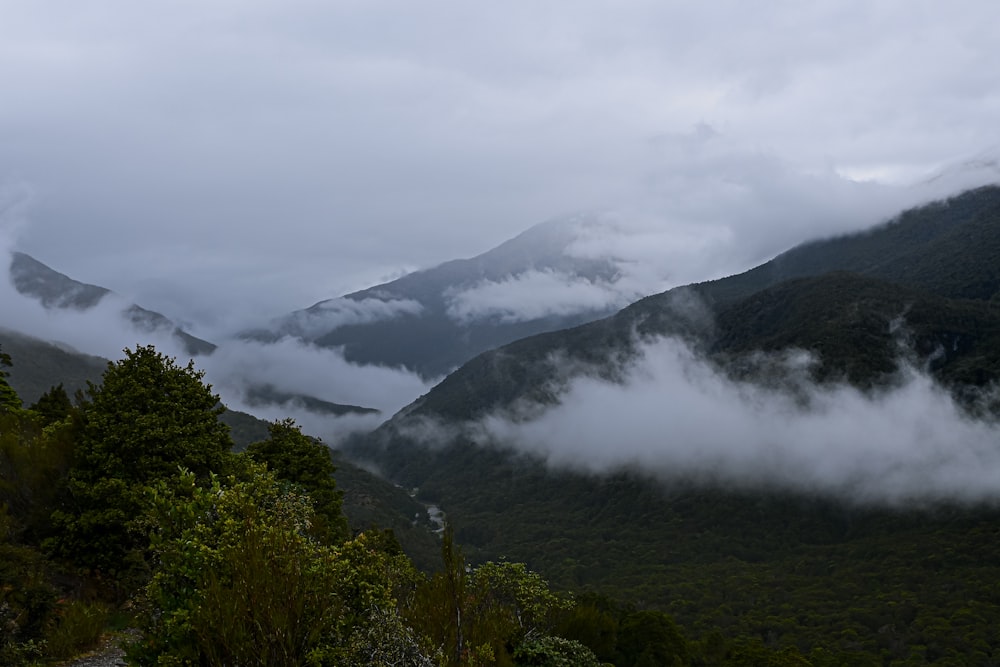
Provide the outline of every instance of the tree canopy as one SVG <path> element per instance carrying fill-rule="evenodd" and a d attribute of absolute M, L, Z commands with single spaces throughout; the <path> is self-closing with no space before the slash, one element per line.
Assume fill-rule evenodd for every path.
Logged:
<path fill-rule="evenodd" d="M 75 465 L 68 473 L 65 504 L 52 517 L 60 532 L 50 542 L 56 553 L 87 567 L 110 572 L 120 570 L 127 554 L 145 541 L 131 531 L 132 524 L 145 508 L 144 488 L 160 479 L 175 479 L 180 466 L 205 481 L 210 473 L 222 470 L 232 444 L 226 426 L 217 420 L 223 409 L 218 398 L 202 380 L 204 373 L 195 369 L 192 361 L 181 367 L 171 358 L 157 352 L 153 346 L 137 346 L 134 351 L 126 349 L 124 359 L 109 364 L 100 385 L 89 384 L 88 400 L 82 407 L 82 429 L 77 447 Z"/>
<path fill-rule="evenodd" d="M 255 461 L 265 463 L 278 479 L 296 484 L 309 494 L 315 507 L 315 520 L 312 530 L 314 535 L 328 542 L 334 542 L 347 537 L 348 527 L 342 511 L 342 494 L 337 490 L 333 475 L 337 471 L 331 458 L 329 449 L 318 440 L 304 435 L 292 419 L 273 421 L 269 426 L 269 439 L 251 444 L 244 452 Z"/>

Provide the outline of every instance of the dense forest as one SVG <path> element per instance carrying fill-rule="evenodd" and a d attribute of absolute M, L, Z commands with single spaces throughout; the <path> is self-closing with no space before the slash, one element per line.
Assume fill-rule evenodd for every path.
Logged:
<path fill-rule="evenodd" d="M 1000 599 L 994 595 L 999 513 L 994 496 L 914 498 L 909 502 L 865 502 L 846 487 L 831 495 L 791 481 L 783 486 L 659 470 L 627 461 L 590 473 L 586 461 L 552 464 L 543 445 L 536 450 L 484 434 L 483 424 L 498 418 L 515 425 L 563 408 L 561 426 L 571 424 L 568 391 L 576 382 L 607 387 L 627 385 L 628 374 L 644 372 L 642 352 L 662 340 L 679 341 L 715 379 L 755 396 L 807 387 L 800 399 L 845 388 L 878 406 L 909 373 L 918 373 L 962 414 L 956 421 L 995 428 L 1000 410 L 995 389 L 1000 381 L 1000 264 L 1000 187 L 987 187 L 907 212 L 867 232 L 803 244 L 746 273 L 649 296 L 602 321 L 517 341 L 471 360 L 371 434 L 355 439 L 345 450 L 359 459 L 370 458 L 388 477 L 445 509 L 467 554 L 476 562 L 505 555 L 542 573 L 556 586 L 612 597 L 669 613 L 686 636 L 741 641 L 750 636 L 770 649 L 795 651 L 814 665 L 996 664 L 1000 647 L 993 629 L 1000 620 Z M 587 404 L 618 428 L 608 430 L 608 450 L 626 449 L 636 429 L 621 412 L 637 415 L 621 400 L 611 406 Z M 790 377 L 780 361 L 788 350 L 806 351 L 812 361 L 804 377 Z M 659 445 L 682 447 L 665 423 L 657 422 Z M 939 466 L 963 444 L 945 432 Z M 726 421 L 726 402 L 706 418 Z M 823 433 L 802 432 L 803 440 L 822 440 Z M 660 398 L 665 410 L 674 398 L 665 391 Z M 730 434 L 736 448 L 741 434 Z"/>
<path fill-rule="evenodd" d="M 390 530 L 349 531 L 329 450 L 288 420 L 271 423 L 267 437 L 236 454 L 227 426 L 218 419 L 224 409 L 191 362 L 184 367 L 150 347 L 138 347 L 107 367 L 101 382 L 72 399 L 57 385 L 27 408 L 0 374 L 0 663 L 13 666 L 58 663 L 93 648 L 106 634 L 132 629 L 126 655 L 136 665 L 531 665 L 808 664 L 796 648 L 770 648 L 757 636 L 725 637 L 719 630 L 686 636 L 668 613 L 652 606 L 553 587 L 523 563 L 503 560 L 468 563 L 450 528 L 442 535 L 438 567 L 430 573 L 415 568 Z M 5 370 L 14 360 L 4 353 L 0 358 Z"/>

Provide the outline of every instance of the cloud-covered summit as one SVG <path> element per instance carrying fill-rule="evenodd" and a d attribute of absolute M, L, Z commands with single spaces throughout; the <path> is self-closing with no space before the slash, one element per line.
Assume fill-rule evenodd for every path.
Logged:
<path fill-rule="evenodd" d="M 257 329 L 250 334 L 260 340 L 276 340 L 283 336 L 292 336 L 323 347 L 342 347 L 347 359 L 365 363 L 406 367 L 429 377 L 441 374 L 484 350 L 536 333 L 566 327 L 610 314 L 644 294 L 664 289 L 667 271 L 660 265 L 653 267 L 616 254 L 614 246 L 595 252 L 594 241 L 630 233 L 611 216 L 591 214 L 560 217 L 537 225 L 498 246 L 472 258 L 454 260 L 360 291 L 324 301 L 279 319 L 265 329 Z"/>

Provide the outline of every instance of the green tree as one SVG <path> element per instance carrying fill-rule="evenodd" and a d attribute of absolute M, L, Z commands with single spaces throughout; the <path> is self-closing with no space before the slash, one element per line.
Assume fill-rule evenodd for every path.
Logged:
<path fill-rule="evenodd" d="M 39 398 L 29 409 L 38 414 L 46 425 L 63 420 L 72 412 L 73 406 L 67 393 L 64 388 L 62 382 L 58 385 L 52 387 Z"/>
<path fill-rule="evenodd" d="M 260 464 L 249 463 L 246 475 L 229 477 L 224 485 L 216 476 L 208 487 L 199 486 L 193 474 L 183 474 L 178 483 L 159 482 L 151 491 L 152 546 L 159 565 L 147 588 L 148 607 L 143 639 L 129 650 L 138 665 L 195 664 L 208 666 L 258 664 L 274 666 L 391 664 L 396 665 L 428 665 L 420 652 L 413 631 L 401 622 L 393 590 L 401 579 L 411 579 L 416 575 L 404 556 L 392 556 L 377 548 L 382 539 L 369 540 L 366 534 L 336 546 L 319 543 L 308 532 L 315 513 L 310 497 L 280 482 Z"/>
<path fill-rule="evenodd" d="M 455 667 L 480 664 L 513 665 L 511 654 L 528 636 L 535 639 L 547 635 L 552 629 L 554 612 L 572 607 L 572 602 L 553 594 L 544 580 L 521 563 L 505 562 L 487 562 L 475 568 L 468 568 L 460 549 L 454 545 L 452 528 L 447 526 L 444 534 L 442 548 L 443 569 L 428 580 L 417 592 L 410 614 L 414 623 L 443 655 L 447 665 Z"/>
<path fill-rule="evenodd" d="M 12 367 L 12 362 L 11 357 L 0 349 L 0 413 L 22 408 L 22 402 L 16 392 L 8 383 L 6 379 L 9 375 L 9 372 L 3 369 Z"/>
<path fill-rule="evenodd" d="M 68 473 L 66 498 L 62 508 L 52 514 L 58 533 L 47 544 L 58 555 L 105 574 L 120 575 L 126 565 L 145 546 L 146 537 L 134 530 L 136 518 L 142 516 L 147 506 L 146 488 L 159 480 L 176 479 L 179 466 L 189 470 L 200 480 L 207 480 L 210 472 L 223 470 L 232 444 L 226 426 L 217 419 L 224 409 L 191 362 L 182 367 L 150 346 L 138 346 L 134 351 L 126 349 L 124 359 L 109 364 L 100 386 L 89 385 L 89 400 L 82 408 L 82 426 L 74 465 Z"/>
<path fill-rule="evenodd" d="M 562 637 L 578 641 L 591 649 L 602 662 L 613 662 L 616 657 L 616 650 L 619 612 L 616 605 L 608 598 L 592 593 L 577 596 L 576 606 L 562 614 L 557 626 L 557 634 Z"/>
<path fill-rule="evenodd" d="M 671 617 L 662 612 L 650 610 L 632 612 L 622 619 L 618 635 L 619 660 L 615 664 L 626 666 L 633 665 L 637 667 L 662 667 L 672 665 L 685 665 L 689 663 L 689 659 L 687 643 Z"/>
<path fill-rule="evenodd" d="M 538 638 L 532 637 L 518 646 L 513 655 L 516 667 L 600 667 L 601 663 L 591 650 L 577 641 L 555 636 L 546 636 Z"/>
<path fill-rule="evenodd" d="M 330 544 L 347 538 L 349 531 L 347 521 L 342 511 L 342 493 L 337 489 L 333 475 L 336 470 L 331 458 L 330 450 L 318 440 L 304 435 L 291 418 L 269 423 L 269 439 L 251 444 L 244 453 L 255 461 L 265 463 L 278 479 L 294 483 L 308 493 L 315 506 L 315 520 L 312 529 L 314 535 Z"/>

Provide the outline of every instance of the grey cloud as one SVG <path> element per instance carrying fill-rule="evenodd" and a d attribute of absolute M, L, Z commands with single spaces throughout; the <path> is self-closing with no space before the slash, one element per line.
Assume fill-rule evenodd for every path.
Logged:
<path fill-rule="evenodd" d="M 328 332 L 339 327 L 351 324 L 365 324 L 394 318 L 404 314 L 417 315 L 424 309 L 419 302 L 409 299 L 381 299 L 373 298 L 357 299 L 339 298 L 322 302 L 306 310 L 298 311 L 282 321 L 283 327 L 293 335 L 309 339 Z"/>
<path fill-rule="evenodd" d="M 330 402 L 378 409 L 385 414 L 391 414 L 429 389 L 429 385 L 414 374 L 404 370 L 377 366 L 359 366 L 346 361 L 338 350 L 316 347 L 289 337 L 273 343 L 234 340 L 223 343 L 211 356 L 200 360 L 207 372 L 207 377 L 224 397 L 240 403 L 248 386 L 270 384 L 283 391 L 307 394 Z"/>
<path fill-rule="evenodd" d="M 570 275 L 552 270 L 534 270 L 521 273 L 500 281 L 483 281 L 468 289 L 447 295 L 449 317 L 461 323 L 479 319 L 496 318 L 503 322 L 516 322 L 542 318 L 549 315 L 565 316 L 585 312 L 600 312 L 621 307 L 643 295 L 643 291 L 628 287 L 625 280 L 606 281 Z"/>
<path fill-rule="evenodd" d="M 750 488 L 773 487 L 843 497 L 854 502 L 888 504 L 941 501 L 1000 502 L 1000 436 L 1000 424 L 970 418 L 934 380 L 911 367 L 904 370 L 893 387 L 867 393 L 846 385 L 816 386 L 807 380 L 810 357 L 803 352 L 769 360 L 773 368 L 782 370 L 783 380 L 772 386 L 733 381 L 674 338 L 647 342 L 641 355 L 626 371 L 622 385 L 584 376 L 573 381 L 557 406 L 523 417 L 496 414 L 473 427 L 484 440 L 499 442 L 540 455 L 554 466 L 600 472 L 628 467 L 668 480 L 691 480 Z"/>
<path fill-rule="evenodd" d="M 432 264 L 482 251 L 538 221 L 572 210 L 627 206 L 653 188 L 666 200 L 680 187 L 686 201 L 708 205 L 720 194 L 729 218 L 745 214 L 739 181 L 726 189 L 727 171 L 748 168 L 746 154 L 770 155 L 795 173 L 830 172 L 897 182 L 915 180 L 962 156 L 1000 143 L 997 125 L 999 73 L 993 66 L 993 27 L 1000 18 L 995 2 L 962 2 L 961 7 L 861 2 L 776 3 L 763 8 L 730 1 L 696 6 L 598 1 L 490 6 L 453 2 L 314 3 L 308 2 L 185 3 L 139 8 L 121 0 L 100 0 L 77 6 L 40 2 L 8 7 L 0 31 L 0 82 L 6 91 L 0 117 L 0 178 L 29 181 L 39 194 L 20 248 L 157 310 L 221 331 L 225 319 L 277 314 L 358 288 L 358 276 Z M 677 145 L 650 146 L 650 137 L 681 135 L 701 122 L 745 150 L 698 163 L 690 174 L 684 160 L 662 158 Z M 807 221 L 785 232 L 784 240 L 800 241 L 814 233 Z M 794 180 L 770 184 L 773 189 L 802 185 Z M 696 224 L 696 214 L 670 224 Z"/>

